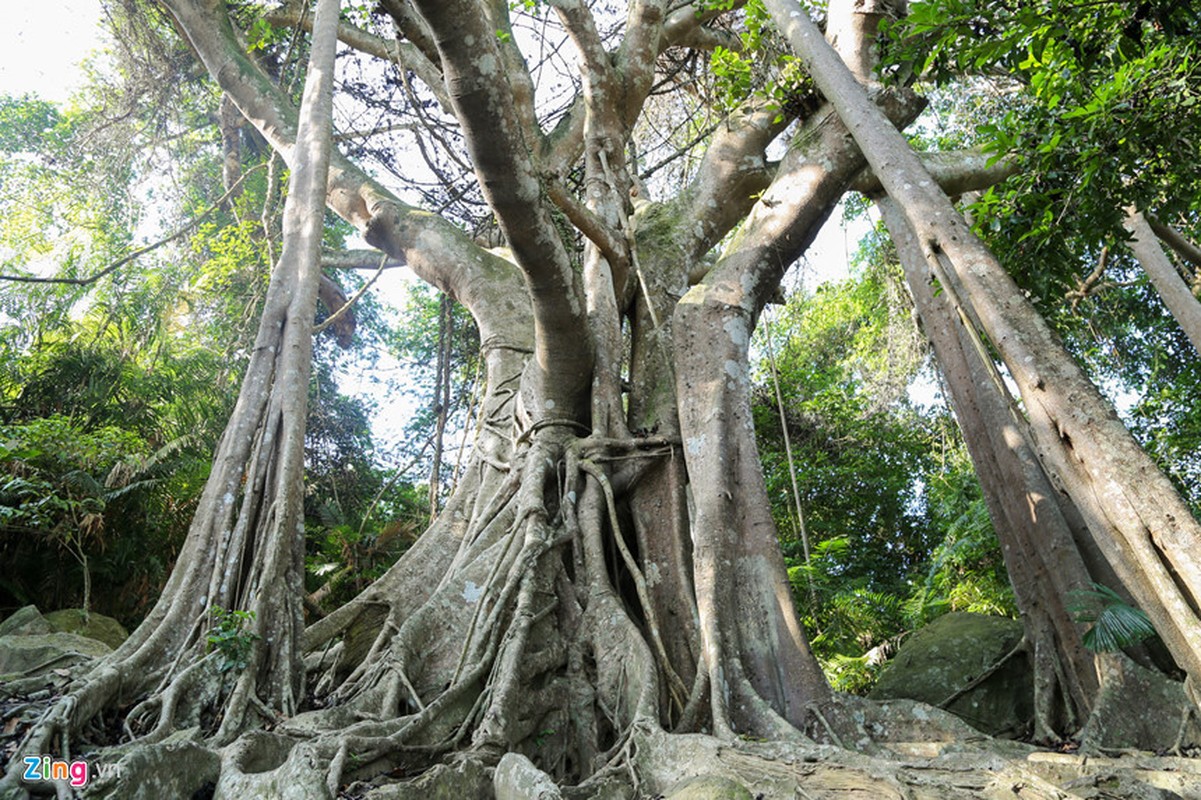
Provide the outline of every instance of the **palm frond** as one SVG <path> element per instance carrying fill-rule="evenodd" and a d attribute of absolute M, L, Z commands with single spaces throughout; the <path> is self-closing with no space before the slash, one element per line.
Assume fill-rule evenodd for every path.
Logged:
<path fill-rule="evenodd" d="M 1144 611 L 1126 602 L 1124 598 L 1111 588 L 1094 583 L 1092 590 L 1081 590 L 1073 593 L 1073 598 L 1069 608 L 1077 622 L 1092 624 L 1083 637 L 1083 645 L 1092 652 L 1115 652 L 1140 643 L 1156 635 L 1155 629 Z"/>

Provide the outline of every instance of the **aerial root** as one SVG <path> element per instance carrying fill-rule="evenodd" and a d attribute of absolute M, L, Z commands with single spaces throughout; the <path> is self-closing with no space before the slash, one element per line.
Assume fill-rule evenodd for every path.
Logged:
<path fill-rule="evenodd" d="M 37 721 L 28 730 L 13 751 L 7 771 L 0 779 L 0 796 L 21 796 L 21 755 L 60 753 L 66 758 L 70 758 L 70 739 L 104 707 L 116 693 L 120 679 L 120 672 L 110 667 L 102 667 L 92 671 L 82 686 L 60 697 L 45 699 L 46 707 Z"/>
<path fill-rule="evenodd" d="M 694 731 L 700 728 L 704 713 L 707 709 L 707 704 L 709 688 L 709 675 L 702 658 L 695 665 L 694 680 L 693 685 L 686 705 L 672 731 L 677 733 Z"/>
<path fill-rule="evenodd" d="M 1189 722 L 1199 713 L 1198 709 L 1201 709 L 1201 694 L 1196 689 L 1192 676 L 1186 676 L 1183 684 L 1184 692 L 1188 701 L 1182 708 L 1180 721 L 1174 742 L 1167 752 L 1176 756 L 1184 756 L 1182 749 L 1189 729 Z"/>
<path fill-rule="evenodd" d="M 512 703 L 522 678 L 530 629 L 555 611 L 555 603 L 538 603 L 532 576 L 543 562 L 542 557 L 558 540 L 546 521 L 541 485 L 550 474 L 549 459 L 529 458 L 520 480 L 508 481 L 483 509 L 489 520 L 471 525 L 464 540 L 481 546 L 472 554 L 470 546 L 462 547 L 447 574 L 458 574 L 481 556 L 491 559 L 480 594 L 466 622 L 462 648 L 449 664 L 448 683 L 435 697 L 423 697 L 412 679 L 408 659 L 429 620 L 419 611 L 399 626 L 389 622 L 373 642 L 372 651 L 340 687 L 338 695 L 359 695 L 377 685 L 383 690 L 382 715 L 353 725 L 347 731 L 321 738 L 320 751 L 332 760 L 348 745 L 357 758 L 356 771 L 399 750 L 441 752 L 458 746 L 474 727 L 486 725 L 489 714 Z M 480 542 L 484 529 L 500 520 L 505 523 L 504 540 Z M 396 717 L 404 700 L 416 712 Z M 518 509 L 511 520 L 505 518 L 505 508 L 512 508 L 515 500 Z M 435 736 L 427 735 L 432 724 L 439 720 Z"/>
<path fill-rule="evenodd" d="M 834 744 L 839 747 L 845 749 L 845 745 L 842 740 L 826 718 L 822 711 L 816 703 L 810 703 L 807 707 L 807 711 L 818 721 L 827 735 Z"/>
<path fill-rule="evenodd" d="M 569 679 L 548 682 L 533 701 L 561 709 L 584 705 L 608 716 L 598 740 L 596 723 L 573 717 L 543 727 L 568 725 L 591 737 L 592 745 L 564 748 L 550 736 L 545 764 L 581 764 L 585 775 L 607 761 L 627 772 L 627 779 L 642 785 L 633 765 L 638 746 L 631 736 L 637 724 L 657 724 L 657 682 L 666 679 L 676 718 L 701 724 L 710 678 L 702 668 L 689 688 L 668 659 L 644 574 L 623 537 L 612 478 L 593 462 L 571 464 L 573 446 L 536 437 L 526 452 L 470 512 L 437 589 L 402 619 L 396 618 L 396 604 L 382 603 L 391 608 L 367 652 L 344 679 L 335 678 L 333 666 L 325 674 L 340 683 L 333 696 L 372 703 L 376 714 L 310 739 L 315 751 L 325 762 L 329 790 L 384 763 L 407 763 L 461 748 L 474 730 L 475 740 L 467 749 L 489 760 L 521 741 L 533 742 L 545 709 L 530 707 L 529 686 L 565 666 Z M 559 595 L 573 568 L 567 561 L 545 557 L 560 545 L 580 542 L 582 527 L 590 541 L 612 533 L 614 550 L 635 587 L 646 625 L 624 618 L 618 625 L 604 609 L 620 610 L 601 552 L 575 561 L 574 585 L 605 586 L 612 601 L 600 602 L 590 593 L 585 616 L 575 604 L 575 589 Z M 435 598 L 455 590 L 465 573 L 479 590 L 470 608 L 461 608 L 452 627 L 458 636 L 432 661 L 421 644 L 440 615 Z M 572 641 L 605 660 L 607 688 L 599 693 L 589 677 L 586 654 L 573 656 Z M 354 622 L 335 613 L 338 624 L 317 622 L 322 635 L 305 643 L 312 655 Z M 590 511 L 585 525 L 575 512 L 576 490 L 590 483 L 583 496 Z M 559 639 L 542 640 L 548 617 L 560 615 Z M 284 723 L 280 732 L 313 737 L 312 726 Z M 629 452 L 625 444 L 618 460 L 660 457 L 662 453 Z M 560 502 L 557 512 L 546 499 L 557 487 Z M 309 659 L 309 669 L 323 668 L 328 659 Z M 597 745 L 613 744 L 606 757 L 597 755 Z M 614 448 L 589 450 L 603 460 Z M 671 443 L 653 443 L 667 454 Z M 572 662 L 580 677 L 573 685 Z M 344 714 L 354 709 L 339 701 Z"/>
<path fill-rule="evenodd" d="M 492 630 L 496 620 L 492 615 L 503 610 L 506 599 L 515 588 L 520 575 L 515 573 L 514 568 L 519 559 L 520 553 L 517 543 L 520 538 L 517 534 L 522 519 L 518 517 L 510 527 L 506 544 L 499 559 L 493 565 L 477 603 L 468 626 L 453 680 L 458 678 L 470 658 L 479 656 L 471 652 L 478 649 L 480 645 L 475 633 L 480 627 L 479 622 L 485 608 L 491 609 L 489 618 L 482 627 L 486 630 Z M 498 590 L 502 575 L 505 579 L 505 585 Z"/>
<path fill-rule="evenodd" d="M 611 484 L 603 470 L 585 459 L 579 461 L 580 469 L 594 479 L 601 487 L 603 491 L 613 537 L 625 565 L 635 583 L 635 590 L 642 607 L 652 645 L 660 667 L 668 681 L 670 697 L 681 713 L 686 706 L 690 693 L 671 663 L 666 651 L 654 606 L 650 599 L 645 577 L 628 548 L 622 535 L 615 497 Z"/>
<path fill-rule="evenodd" d="M 390 659 L 386 668 L 394 675 L 393 679 L 385 695 L 382 705 L 383 715 L 395 715 L 399 713 L 401 689 L 418 711 L 424 711 L 426 707 L 418 692 L 407 676 L 403 659 L 398 655 Z"/>

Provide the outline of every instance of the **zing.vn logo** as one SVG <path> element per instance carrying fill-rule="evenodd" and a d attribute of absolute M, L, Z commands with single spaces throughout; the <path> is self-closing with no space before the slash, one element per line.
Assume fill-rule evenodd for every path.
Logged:
<path fill-rule="evenodd" d="M 58 760 L 52 761 L 50 756 L 28 756 L 23 759 L 26 767 L 23 776 L 23 781 L 44 781 L 67 780 L 72 787 L 81 787 L 87 785 L 89 778 L 89 766 L 87 762 L 82 760 L 69 762 Z"/>

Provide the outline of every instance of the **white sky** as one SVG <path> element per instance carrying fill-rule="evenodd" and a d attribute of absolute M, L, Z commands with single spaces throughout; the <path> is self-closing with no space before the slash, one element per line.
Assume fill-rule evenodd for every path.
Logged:
<path fill-rule="evenodd" d="M 49 100 L 65 101 L 71 91 L 78 83 L 78 63 L 91 51 L 99 46 L 100 2 L 95 0 L 0 0 L 0 93 L 14 95 L 32 91 Z"/>

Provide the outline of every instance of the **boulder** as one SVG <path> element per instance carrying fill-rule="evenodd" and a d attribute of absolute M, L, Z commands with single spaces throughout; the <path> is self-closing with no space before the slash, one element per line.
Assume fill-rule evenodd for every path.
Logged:
<path fill-rule="evenodd" d="M 56 669 L 64 669 L 87 659 L 101 657 L 112 652 L 111 648 L 97 640 L 69 633 L 47 633 L 48 634 L 12 635 L 0 637 L 0 675 L 34 676 Z"/>
<path fill-rule="evenodd" d="M 12 635 L 23 635 L 52 633 L 55 629 L 45 619 L 34 605 L 29 605 L 19 609 L 0 623 L 0 637 Z"/>
<path fill-rule="evenodd" d="M 75 634 L 100 641 L 115 649 L 128 638 L 128 633 L 116 619 L 93 612 L 86 612 L 82 609 L 63 609 L 44 614 L 44 618 L 54 631 Z"/>
<path fill-rule="evenodd" d="M 910 699 L 941 707 L 949 698 L 975 682 L 980 681 L 944 707 L 973 727 L 990 735 L 1017 738 L 1028 732 L 1033 718 L 1033 676 L 1026 653 L 1013 651 L 1023 638 L 1022 623 L 1010 619 L 977 614 L 954 612 L 940 617 L 908 638 L 884 671 L 869 697 L 876 700 Z"/>
<path fill-rule="evenodd" d="M 502 757 L 495 770 L 493 782 L 496 800 L 561 800 L 562 795 L 558 787 L 546 773 L 539 769 L 524 755 L 510 751 Z"/>
<path fill-rule="evenodd" d="M 1096 754 L 1111 750 L 1134 749 L 1161 752 L 1201 746 L 1201 724 L 1183 684 L 1140 666 L 1121 653 L 1105 653 L 1097 657 L 1102 686 L 1089 719 L 1080 734 L 1081 752 Z"/>
<path fill-rule="evenodd" d="M 84 758 L 92 763 L 95 778 L 82 793 L 87 800 L 160 800 L 164 798 L 193 798 L 212 797 L 220 771 L 221 755 L 196 742 L 183 739 L 150 744 L 132 744 L 123 746 L 126 751 L 123 755 L 115 750 Z"/>

